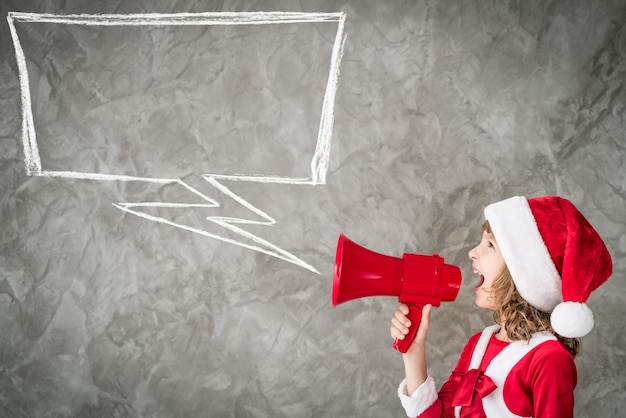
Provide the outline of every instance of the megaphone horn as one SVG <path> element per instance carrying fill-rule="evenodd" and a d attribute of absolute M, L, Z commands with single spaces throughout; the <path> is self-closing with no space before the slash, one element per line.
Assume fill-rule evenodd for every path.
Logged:
<path fill-rule="evenodd" d="M 436 254 L 429 256 L 414 254 L 405 254 L 400 258 L 380 254 L 360 246 L 341 234 L 338 240 L 333 281 L 332 303 L 333 307 L 337 305 L 354 299 L 372 296 L 398 296 L 399 302 L 411 305 L 409 315 L 412 324 L 408 335 L 402 340 L 395 340 L 393 347 L 403 353 L 407 351 L 421 321 L 421 308 L 428 303 L 438 307 L 441 301 L 453 301 L 458 293 L 462 279 L 459 267 L 445 264 L 443 258 Z"/>

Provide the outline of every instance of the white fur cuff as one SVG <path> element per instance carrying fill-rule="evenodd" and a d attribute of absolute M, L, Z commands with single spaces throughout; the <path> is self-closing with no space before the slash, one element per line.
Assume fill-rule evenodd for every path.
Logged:
<path fill-rule="evenodd" d="M 412 395 L 408 396 L 406 389 L 406 379 L 402 380 L 398 388 L 398 395 L 408 417 L 415 417 L 420 415 L 436 401 L 438 397 L 436 386 L 433 378 L 429 376 L 426 380 Z"/>

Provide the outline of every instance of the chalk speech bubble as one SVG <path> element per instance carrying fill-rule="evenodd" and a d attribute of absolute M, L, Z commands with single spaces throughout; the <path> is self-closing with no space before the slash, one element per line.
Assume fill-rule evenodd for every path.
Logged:
<path fill-rule="evenodd" d="M 272 255 L 314 271 L 314 267 L 274 245 L 239 228 L 234 224 L 254 224 L 273 225 L 275 220 L 222 185 L 221 180 L 249 181 L 271 183 L 313 185 L 325 183 L 329 160 L 333 121 L 335 96 L 344 41 L 345 13 L 297 13 L 275 12 L 220 13 L 141 14 L 123 15 L 59 15 L 10 12 L 7 17 L 13 41 L 19 72 L 22 106 L 22 139 L 24 150 L 26 171 L 29 175 L 117 181 L 143 181 L 160 184 L 179 184 L 203 199 L 205 203 L 197 204 L 157 202 L 121 203 L 115 206 L 125 211 L 155 221 L 164 223 Z M 75 28 L 115 27 L 138 28 L 190 27 L 221 28 L 272 26 L 279 25 L 291 28 L 305 24 L 337 24 L 330 54 L 330 66 L 323 91 L 316 141 L 308 157 L 302 158 L 302 149 L 298 150 L 299 161 L 308 161 L 308 168 L 303 175 L 267 172 L 259 173 L 245 172 L 246 167 L 224 165 L 221 171 L 203 174 L 203 178 L 210 184 L 262 218 L 261 222 L 229 217 L 210 217 L 209 220 L 245 237 L 252 245 L 220 236 L 192 227 L 174 222 L 139 211 L 140 207 L 191 207 L 195 206 L 216 207 L 217 202 L 174 176 L 148 176 L 135 173 L 120 173 L 110 167 L 104 172 L 97 169 L 80 170 L 74 167 L 46 169 L 42 162 L 33 113 L 31 89 L 26 58 L 15 26 L 17 22 L 30 25 L 41 24 L 64 25 Z M 262 84 L 263 79 L 256 78 L 253 87 L 266 94 L 277 90 Z M 236 34 L 225 40 L 217 40 L 219 46 L 227 50 L 241 34 Z M 100 121 L 100 125 L 90 125 L 96 130 L 116 121 Z M 98 115 L 99 107 L 90 110 L 88 116 Z M 192 136 L 198 141 L 203 141 L 196 130 Z M 164 113 L 164 117 L 182 114 L 176 111 L 172 113 Z M 254 32 L 245 39 L 252 41 L 256 40 Z M 263 166 L 270 168 L 278 166 L 271 162 Z M 280 64 L 276 64 L 276 73 L 280 76 Z M 292 99 L 294 95 L 287 91 L 288 99 Z M 130 120 L 129 126 L 140 125 Z M 270 113 L 252 115 L 272 116 Z M 289 150 L 289 141 L 283 139 Z M 279 118 L 272 122 L 285 122 Z M 246 42 L 249 52 L 251 42 Z M 105 144 L 102 148 L 111 151 Z"/>

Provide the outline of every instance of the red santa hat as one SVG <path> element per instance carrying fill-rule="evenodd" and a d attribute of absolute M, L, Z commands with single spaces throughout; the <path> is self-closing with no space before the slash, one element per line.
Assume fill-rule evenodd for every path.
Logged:
<path fill-rule="evenodd" d="M 591 293 L 607 280 L 612 272 L 612 261 L 604 242 L 587 220 L 569 200 L 554 195 L 529 199 L 517 196 L 487 206 L 484 212 L 515 284 L 520 294 L 528 303 L 542 311 L 551 313 L 551 324 L 555 332 L 564 337 L 579 338 L 589 333 L 594 325 L 593 315 L 586 302 Z"/>

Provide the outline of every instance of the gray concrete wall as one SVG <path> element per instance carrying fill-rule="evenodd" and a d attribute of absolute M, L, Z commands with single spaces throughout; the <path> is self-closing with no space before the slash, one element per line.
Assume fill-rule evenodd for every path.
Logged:
<path fill-rule="evenodd" d="M 467 338 L 492 322 L 490 314 L 473 305 L 474 278 L 466 252 L 479 240 L 484 205 L 514 195 L 558 194 L 573 200 L 605 239 L 614 259 L 614 276 L 589 298 L 597 326 L 583 341 L 576 398 L 576 417 L 614 417 L 626 408 L 625 336 L 626 168 L 625 156 L 626 4 L 622 1 L 330 1 L 308 2 L 254 1 L 3 1 L 0 10 L 56 14 L 222 12 L 344 12 L 346 36 L 335 97 L 328 168 L 316 186 L 297 182 L 311 177 L 338 22 L 252 26 L 102 27 L 19 21 L 14 24 L 24 52 L 32 105 L 23 108 L 15 50 L 7 22 L 0 24 L 0 415 L 10 417 L 374 417 L 403 415 L 394 390 L 404 374 L 399 354 L 392 349 L 387 326 L 398 302 L 394 297 L 366 298 L 330 307 L 335 244 L 340 233 L 375 251 L 391 255 L 437 252 L 463 269 L 464 282 L 457 300 L 435 311 L 428 346 L 431 372 L 440 385 L 451 371 Z M 264 181 L 226 180 L 206 181 L 201 174 L 264 176 Z M 220 217 L 239 217 L 264 224 L 219 224 Z M 34 125 L 24 138 L 23 113 L 32 112 Z"/>

